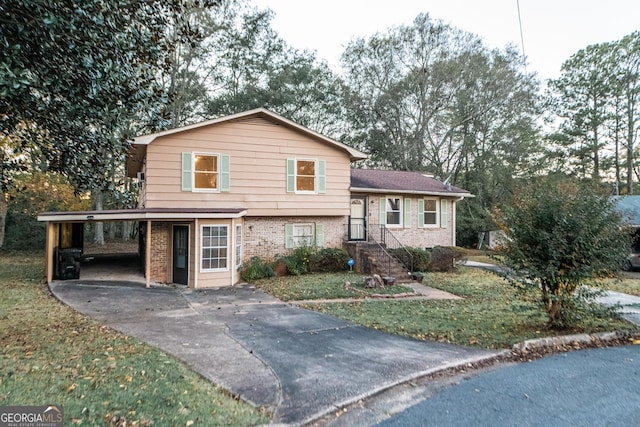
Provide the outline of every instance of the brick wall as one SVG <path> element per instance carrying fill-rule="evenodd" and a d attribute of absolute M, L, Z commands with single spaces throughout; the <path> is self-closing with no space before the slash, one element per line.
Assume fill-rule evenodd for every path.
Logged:
<path fill-rule="evenodd" d="M 153 222 L 151 229 L 151 239 L 150 280 L 155 282 L 166 283 L 170 283 L 169 272 L 170 261 L 169 258 L 169 253 L 171 233 L 171 224 L 164 222 Z"/>
<path fill-rule="evenodd" d="M 243 230 L 244 234 L 244 260 L 248 260 L 252 257 L 257 256 L 266 260 L 271 260 L 280 255 L 285 255 L 288 251 L 285 247 L 285 225 L 293 223 L 297 224 L 308 223 L 320 223 L 324 225 L 324 247 L 342 247 L 342 244 L 346 237 L 346 231 L 347 217 L 270 217 L 266 218 L 252 217 L 245 217 Z"/>

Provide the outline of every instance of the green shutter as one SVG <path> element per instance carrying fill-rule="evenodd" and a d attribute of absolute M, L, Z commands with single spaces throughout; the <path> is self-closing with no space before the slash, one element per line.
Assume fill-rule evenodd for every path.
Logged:
<path fill-rule="evenodd" d="M 285 248 L 290 249 L 294 247 L 293 236 L 293 224 L 285 224 Z"/>
<path fill-rule="evenodd" d="M 440 225 L 443 229 L 448 227 L 448 201 L 445 199 L 441 199 L 440 202 L 441 206 L 440 207 Z"/>
<path fill-rule="evenodd" d="M 420 228 L 424 228 L 425 224 L 424 223 L 424 210 L 425 206 L 424 199 L 419 199 L 418 202 L 418 227 Z"/>
<path fill-rule="evenodd" d="M 220 192 L 230 192 L 230 155 L 220 155 Z"/>
<path fill-rule="evenodd" d="M 324 225 L 322 224 L 316 223 L 315 230 L 316 235 L 315 238 L 316 243 L 316 247 L 323 247 L 324 245 Z"/>
<path fill-rule="evenodd" d="M 326 193 L 326 160 L 318 160 L 317 163 L 318 170 L 317 175 L 317 193 Z"/>
<path fill-rule="evenodd" d="M 192 191 L 192 153 L 188 152 L 182 152 L 182 191 Z"/>
<path fill-rule="evenodd" d="M 295 159 L 287 159 L 287 171 L 286 169 L 287 177 L 287 184 L 286 182 L 287 187 L 286 191 L 289 192 L 295 192 Z"/>
<path fill-rule="evenodd" d="M 386 198 L 382 196 L 379 200 L 379 223 L 381 226 L 386 225 Z"/>
<path fill-rule="evenodd" d="M 411 199 L 409 198 L 405 198 L 404 201 L 404 228 L 411 228 Z"/>

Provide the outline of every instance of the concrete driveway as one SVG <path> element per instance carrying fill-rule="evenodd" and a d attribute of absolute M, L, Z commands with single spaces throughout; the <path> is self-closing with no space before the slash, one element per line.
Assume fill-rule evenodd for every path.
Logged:
<path fill-rule="evenodd" d="M 336 318 L 286 304 L 248 285 L 203 291 L 157 287 L 146 289 L 141 283 L 88 281 L 55 281 L 50 287 L 55 296 L 78 311 L 94 318 L 113 328 L 157 347 L 182 360 L 199 373 L 239 397 L 257 406 L 264 406 L 273 413 L 273 422 L 300 425 L 310 422 L 338 408 L 396 385 L 442 369 L 494 357 L 495 352 L 402 338 L 359 326 Z"/>

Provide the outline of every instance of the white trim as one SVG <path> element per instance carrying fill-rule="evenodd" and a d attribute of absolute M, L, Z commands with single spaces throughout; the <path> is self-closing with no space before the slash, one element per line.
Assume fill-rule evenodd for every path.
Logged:
<path fill-rule="evenodd" d="M 300 158 L 297 157 L 293 158 L 294 162 L 294 194 L 319 194 L 318 189 L 319 184 L 318 181 L 318 159 L 312 158 Z M 314 189 L 310 191 L 311 190 L 298 190 L 298 183 L 297 179 L 299 175 L 298 174 L 298 161 L 310 162 L 314 162 L 314 168 L 313 183 Z M 303 177 L 309 178 L 310 176 L 306 175 Z"/>
<path fill-rule="evenodd" d="M 452 197 L 467 198 L 471 198 L 476 197 L 469 193 L 460 193 L 446 192 L 428 191 L 406 190 L 378 189 L 356 187 L 350 187 L 351 193 L 360 193 L 383 194 L 395 194 L 429 196 Z"/>
<path fill-rule="evenodd" d="M 179 219 L 183 220 L 200 218 L 201 219 L 222 219 L 239 218 L 245 216 L 247 212 L 245 209 L 237 213 L 218 213 L 196 212 L 169 212 L 165 213 L 161 212 L 143 212 L 129 213 L 125 212 L 111 213 L 106 212 L 100 213 L 87 212 L 77 213 L 68 213 L 64 212 L 38 215 L 37 220 L 42 222 L 46 221 L 53 222 L 70 222 L 109 221 L 163 219 L 170 220 Z"/>
<path fill-rule="evenodd" d="M 391 196 L 387 195 L 385 198 L 385 214 L 386 212 L 385 219 L 386 217 L 385 223 L 386 228 L 404 228 L 404 197 L 395 195 Z M 389 224 L 388 219 L 388 214 L 391 212 L 397 212 L 395 211 L 391 211 L 387 208 L 389 199 L 395 199 L 399 200 L 399 211 L 397 211 L 399 215 L 399 224 Z"/>
<path fill-rule="evenodd" d="M 200 225 L 201 237 L 199 255 L 199 272 L 202 273 L 225 272 L 230 270 L 230 256 L 231 252 L 229 248 L 231 240 L 231 236 L 229 233 L 229 224 L 204 224 Z M 226 244 L 226 267 L 222 268 L 203 268 L 202 264 L 203 258 L 202 252 L 204 247 L 202 242 L 203 230 L 206 227 L 216 227 L 220 228 L 224 227 L 227 231 Z M 215 246 L 215 248 L 222 248 L 222 246 Z"/>
<path fill-rule="evenodd" d="M 221 165 L 221 153 L 201 152 L 194 151 L 192 152 L 191 179 L 192 183 L 191 188 L 191 192 L 198 193 L 220 193 Z M 196 186 L 196 173 L 197 171 L 195 167 L 196 163 L 196 157 L 198 156 L 215 157 L 217 165 L 215 174 L 217 175 L 215 188 L 201 188 Z"/>
<path fill-rule="evenodd" d="M 424 219 L 424 224 L 423 228 L 440 228 L 440 201 L 442 199 L 434 197 L 424 197 L 424 209 L 422 213 L 423 217 L 425 213 L 431 213 L 435 215 L 435 223 L 427 223 L 426 219 Z M 435 201 L 435 211 L 427 211 L 427 200 Z"/>

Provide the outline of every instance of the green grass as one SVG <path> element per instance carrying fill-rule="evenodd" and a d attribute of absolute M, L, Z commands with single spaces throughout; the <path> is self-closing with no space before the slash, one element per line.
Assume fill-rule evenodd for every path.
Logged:
<path fill-rule="evenodd" d="M 640 296 L 640 279 L 620 277 L 622 278 L 610 279 L 605 282 L 606 288 L 610 290 L 628 294 L 638 296 Z"/>
<path fill-rule="evenodd" d="M 309 274 L 298 276 L 283 276 L 263 279 L 256 281 L 255 285 L 283 301 L 292 301 L 325 299 L 362 298 L 374 294 L 385 294 L 389 295 L 405 293 L 413 293 L 412 289 L 401 285 L 387 286 L 380 288 L 364 289 L 363 283 L 364 276 L 354 273 L 323 273 L 319 274 Z M 345 289 L 346 281 L 350 282 L 350 286 L 359 290 L 357 291 Z"/>
<path fill-rule="evenodd" d="M 0 253 L 0 405 L 29 405 L 62 404 L 65 412 L 65 425 L 124 425 L 153 426 L 184 426 L 191 421 L 196 425 L 233 425 L 244 426 L 268 423 L 270 417 L 266 413 L 238 400 L 192 371 L 180 362 L 160 351 L 100 325 L 60 303 L 50 295 L 47 286 L 42 283 L 43 254 L 18 254 Z"/>
<path fill-rule="evenodd" d="M 559 331 L 548 329 L 546 316 L 542 308 L 537 302 L 537 293 L 523 300 L 513 287 L 495 275 L 481 270 L 462 267 L 455 273 L 429 273 L 425 275 L 424 284 L 461 296 L 464 300 L 421 300 L 417 301 L 395 300 L 368 300 L 345 303 L 304 304 L 309 308 L 355 322 L 362 325 L 387 332 L 416 338 L 491 349 L 508 348 L 514 344 L 528 339 L 567 334 L 636 329 L 633 325 L 620 319 L 593 317 L 584 317 L 579 325 L 571 329 Z"/>

